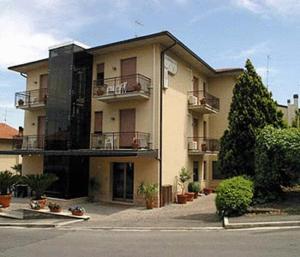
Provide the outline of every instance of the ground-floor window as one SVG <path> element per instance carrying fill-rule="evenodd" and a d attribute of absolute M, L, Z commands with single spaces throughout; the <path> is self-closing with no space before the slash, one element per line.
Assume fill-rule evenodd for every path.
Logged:
<path fill-rule="evenodd" d="M 218 166 L 218 162 L 216 161 L 212 161 L 212 178 L 216 180 L 221 179 L 225 178 L 224 177 L 220 170 Z"/>
<path fill-rule="evenodd" d="M 199 181 L 199 163 L 198 161 L 194 161 L 193 164 L 193 181 Z"/>
<path fill-rule="evenodd" d="M 203 161 L 203 180 L 207 180 L 208 179 L 207 170 L 207 162 L 205 161 Z"/>
<path fill-rule="evenodd" d="M 113 197 L 112 195 L 113 200 L 122 201 L 131 201 L 133 200 L 134 190 L 134 164 L 132 163 L 119 163 L 116 162 L 112 164 L 112 181 L 113 181 L 112 185 Z"/>

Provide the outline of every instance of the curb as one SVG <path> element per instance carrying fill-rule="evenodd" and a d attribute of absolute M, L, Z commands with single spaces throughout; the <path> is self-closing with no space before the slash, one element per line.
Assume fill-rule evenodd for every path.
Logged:
<path fill-rule="evenodd" d="M 28 228 L 54 228 L 58 225 L 57 224 L 45 223 L 40 224 L 32 223 L 0 223 L 0 227 L 11 227 Z"/>
<path fill-rule="evenodd" d="M 223 227 L 226 229 L 238 229 L 253 228 L 272 227 L 299 227 L 300 225 L 300 221 L 281 221 L 265 222 L 261 222 L 243 223 L 230 223 L 228 217 L 224 217 L 223 220 Z"/>

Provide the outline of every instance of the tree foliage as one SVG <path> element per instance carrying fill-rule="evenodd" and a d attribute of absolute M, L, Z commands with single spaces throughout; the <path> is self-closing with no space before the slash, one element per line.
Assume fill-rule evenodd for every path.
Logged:
<path fill-rule="evenodd" d="M 255 151 L 255 188 L 257 201 L 267 201 L 274 200 L 280 196 L 281 190 L 281 186 L 289 186 L 295 183 L 299 183 L 300 175 L 300 130 L 295 128 L 281 129 L 276 129 L 271 126 L 263 128 L 257 136 Z"/>
<path fill-rule="evenodd" d="M 230 177 L 243 174 L 250 176 L 254 176 L 254 149 L 257 130 L 262 128 L 270 124 L 276 127 L 283 127 L 282 112 L 278 112 L 276 102 L 272 99 L 272 95 L 263 84 L 261 78 L 256 72 L 250 60 L 247 60 L 244 71 L 239 77 L 233 91 L 233 97 L 228 118 L 229 124 L 228 128 L 221 139 L 221 147 L 219 155 L 219 166 L 222 172 L 226 177 Z"/>

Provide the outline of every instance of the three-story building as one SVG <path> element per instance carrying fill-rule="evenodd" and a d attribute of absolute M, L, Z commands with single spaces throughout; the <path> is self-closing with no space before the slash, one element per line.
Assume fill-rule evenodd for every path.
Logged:
<path fill-rule="evenodd" d="M 137 193 L 137 187 L 142 182 L 159 184 L 160 191 L 156 198 L 161 205 L 174 198 L 177 191 L 177 177 L 181 168 L 185 167 L 193 173 L 193 180 L 201 182 L 202 187 L 215 187 L 221 177 L 216 168 L 219 140 L 227 126 L 227 119 L 234 87 L 237 77 L 243 70 L 239 68 L 225 69 L 214 69 L 205 62 L 169 32 L 158 33 L 91 48 L 87 48 L 77 43 L 66 44 L 50 48 L 49 58 L 8 68 L 26 76 L 27 86 L 24 92 L 16 93 L 16 107 L 25 110 L 24 131 L 23 137 L 16 137 L 14 154 L 23 154 L 23 174 L 38 173 L 54 173 L 61 179 L 48 191 L 52 195 L 65 198 L 84 196 L 88 194 L 90 179 L 100 182 L 100 189 L 96 197 L 103 201 L 123 201 L 138 204 L 141 200 Z"/>

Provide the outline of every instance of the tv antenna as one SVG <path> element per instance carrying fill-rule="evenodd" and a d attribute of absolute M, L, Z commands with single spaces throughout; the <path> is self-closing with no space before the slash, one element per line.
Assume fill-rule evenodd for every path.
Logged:
<path fill-rule="evenodd" d="M 266 83 L 268 89 L 269 87 L 269 77 L 270 69 L 269 71 L 270 61 L 270 55 L 267 55 L 267 63 L 266 78 Z"/>
<path fill-rule="evenodd" d="M 135 20 L 134 22 L 134 26 L 135 24 L 136 28 L 138 27 L 142 27 L 145 25 L 143 23 L 138 20 Z M 137 33 L 135 33 L 135 37 L 138 37 Z"/>

